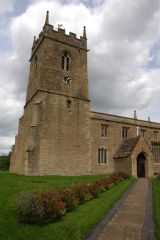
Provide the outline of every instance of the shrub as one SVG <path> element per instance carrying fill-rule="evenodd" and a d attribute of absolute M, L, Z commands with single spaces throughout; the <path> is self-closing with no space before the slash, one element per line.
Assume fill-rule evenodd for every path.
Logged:
<path fill-rule="evenodd" d="M 114 184 L 114 182 L 112 178 L 110 178 L 102 180 L 102 183 L 105 189 L 107 190 L 111 188 Z"/>
<path fill-rule="evenodd" d="M 74 192 L 79 199 L 81 204 L 82 203 L 83 203 L 90 200 L 92 197 L 93 199 L 93 197 L 90 192 L 86 184 L 82 184 L 75 186 L 73 189 Z"/>
<path fill-rule="evenodd" d="M 60 218 L 64 215 L 66 211 L 65 204 L 61 199 L 52 192 L 36 193 L 32 192 L 34 193 L 22 193 L 18 204 L 18 212 L 19 220 L 23 223 L 33 224 L 42 225 L 51 222 L 55 221 L 55 220 Z"/>
<path fill-rule="evenodd" d="M 8 171 L 10 166 L 10 159 L 12 154 L 14 150 L 14 144 L 13 146 L 12 144 L 11 149 L 8 154 L 4 154 L 0 155 L 0 170 L 3 171 Z"/>
<path fill-rule="evenodd" d="M 118 184 L 120 181 L 129 177 L 126 173 L 119 173 L 114 174 L 106 179 L 100 180 L 93 183 L 85 184 L 80 184 L 73 187 L 69 189 L 61 189 L 55 192 L 51 191 L 39 193 L 31 192 L 33 193 L 22 193 L 19 200 L 18 205 L 18 212 L 19 220 L 23 223 L 35 224 L 40 225 L 46 224 L 54 221 L 60 218 L 68 211 L 72 210 L 78 206 L 78 204 L 83 203 L 99 196 L 100 193 L 105 191 L 111 188 L 114 184 Z"/>
<path fill-rule="evenodd" d="M 79 203 L 79 199 L 78 197 L 72 189 L 65 189 L 61 191 L 60 194 L 62 200 L 66 205 L 66 210 L 69 211 L 70 211 L 77 207 Z"/>
<path fill-rule="evenodd" d="M 100 193 L 107 191 L 106 190 L 102 179 L 101 181 L 97 181 L 96 183 L 98 186 Z"/>
<path fill-rule="evenodd" d="M 123 172 L 119 172 L 118 175 L 120 178 L 124 179 L 128 179 L 130 177 L 127 173 Z"/>
<path fill-rule="evenodd" d="M 89 184 L 88 183 L 87 187 L 91 195 L 95 198 L 99 196 L 99 194 L 102 190 L 101 189 L 101 185 L 96 182 L 97 183 Z"/>
<path fill-rule="evenodd" d="M 160 180 L 160 174 L 157 174 L 156 178 L 159 180 Z"/>
<path fill-rule="evenodd" d="M 118 184 L 121 180 L 121 179 L 118 174 L 114 174 L 111 178 L 113 183 L 116 184 Z"/>
<path fill-rule="evenodd" d="M 8 171 L 9 170 L 10 162 L 10 155 L 4 155 L 0 156 L 0 170 L 3 171 Z"/>

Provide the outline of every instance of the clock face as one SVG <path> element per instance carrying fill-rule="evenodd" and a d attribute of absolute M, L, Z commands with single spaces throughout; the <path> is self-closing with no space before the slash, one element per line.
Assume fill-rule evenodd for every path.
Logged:
<path fill-rule="evenodd" d="M 71 77 L 68 75 L 67 76 L 63 76 L 62 79 L 65 84 L 70 84 L 72 81 Z"/>

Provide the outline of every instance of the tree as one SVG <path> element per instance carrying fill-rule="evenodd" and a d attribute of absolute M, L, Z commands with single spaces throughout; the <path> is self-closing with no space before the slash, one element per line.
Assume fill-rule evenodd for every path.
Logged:
<path fill-rule="evenodd" d="M 10 149 L 8 156 L 11 157 L 12 153 L 13 153 L 15 148 L 15 144 L 14 143 L 11 147 L 11 151 Z"/>

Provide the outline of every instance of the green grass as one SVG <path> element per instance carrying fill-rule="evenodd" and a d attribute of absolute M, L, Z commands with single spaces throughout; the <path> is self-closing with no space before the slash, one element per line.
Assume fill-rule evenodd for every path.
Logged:
<path fill-rule="evenodd" d="M 154 179 L 153 182 L 153 208 L 154 220 L 156 228 L 156 234 L 157 236 L 156 235 L 157 238 L 155 239 L 160 240 L 160 180 L 158 179 Z"/>
<path fill-rule="evenodd" d="M 18 223 L 16 216 L 15 202 L 20 192 L 25 191 L 38 191 L 55 187 L 65 187 L 70 186 L 76 183 L 83 182 L 91 182 L 100 179 L 104 178 L 104 176 L 82 176 L 72 177 L 50 176 L 34 177 L 24 176 L 20 176 L 12 174 L 5 172 L 0 172 L 0 240 L 30 240 L 28 239 L 37 240 L 79 240 L 83 239 L 98 222 L 111 207 L 116 200 L 125 192 L 128 187 L 132 184 L 133 180 L 129 179 L 121 182 L 117 185 L 108 191 L 101 194 L 99 198 L 90 201 L 80 206 L 72 212 L 68 213 L 59 221 L 48 225 L 43 227 L 34 226 L 30 225 L 26 225 Z"/>

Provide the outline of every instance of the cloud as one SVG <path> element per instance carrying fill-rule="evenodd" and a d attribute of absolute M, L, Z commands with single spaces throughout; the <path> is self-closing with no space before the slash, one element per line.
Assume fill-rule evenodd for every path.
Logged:
<path fill-rule="evenodd" d="M 3 14 L 8 12 L 12 12 L 14 9 L 14 1 L 12 0 L 7 0 L 3 1 L 5 0 L 0 0 L 0 14 Z"/>
<path fill-rule="evenodd" d="M 152 45 L 159 37 L 159 32 L 157 28 L 159 19 L 159 1 L 149 2 L 151 1 L 128 1 L 124 0 L 123 3 L 117 0 L 118 1 L 106 1 L 103 6 L 102 13 L 103 17 L 99 38 L 97 37 L 93 47 L 94 55 L 90 59 L 90 78 L 95 80 L 94 85 L 91 83 L 91 95 L 93 95 L 93 107 L 97 109 L 97 110 L 113 112 L 120 114 L 128 113 L 132 109 L 136 109 L 141 110 L 148 106 L 152 100 L 153 94 L 156 90 L 157 86 L 154 82 L 154 79 L 148 79 L 150 72 L 142 66 L 148 63 L 150 56 L 150 49 Z"/>
<path fill-rule="evenodd" d="M 0 91 L 2 98 L 0 105 L 2 115 L 0 115 L 0 126 L 1 142 L 4 138 L 4 145 L 7 150 L 7 137 L 9 146 L 13 140 L 17 130 L 18 119 L 22 113 L 23 108 L 28 77 L 29 65 L 28 60 L 30 56 L 32 43 L 34 34 L 37 37 L 43 26 L 45 18 L 46 10 L 50 10 L 50 23 L 57 27 L 59 23 L 63 25 L 67 33 L 70 31 L 77 33 L 78 38 L 82 33 L 83 26 L 87 25 L 88 46 L 90 50 L 88 54 L 89 83 L 90 87 L 90 97 L 92 101 L 92 109 L 98 111 L 131 116 L 134 109 L 139 110 L 139 116 L 143 118 L 151 114 L 151 119 L 156 119 L 157 121 L 160 116 L 158 109 L 158 98 L 160 90 L 160 83 L 159 79 L 160 73 L 159 65 L 160 39 L 160 30 L 159 26 L 160 18 L 160 5 L 159 0 L 124 0 L 82 1 L 78 0 L 74 1 L 58 0 L 47 1 L 43 0 L 32 0 L 25 10 L 19 15 L 11 19 L 7 28 L 2 30 L 6 33 L 11 44 L 11 49 L 2 54 L 0 58 L 1 65 L 0 72 L 0 82 L 3 87 Z M 6 4 L 13 3 L 8 0 Z M 12 9 L 8 7 L 8 12 Z M 4 146 L 2 142 L 0 146 Z"/>

